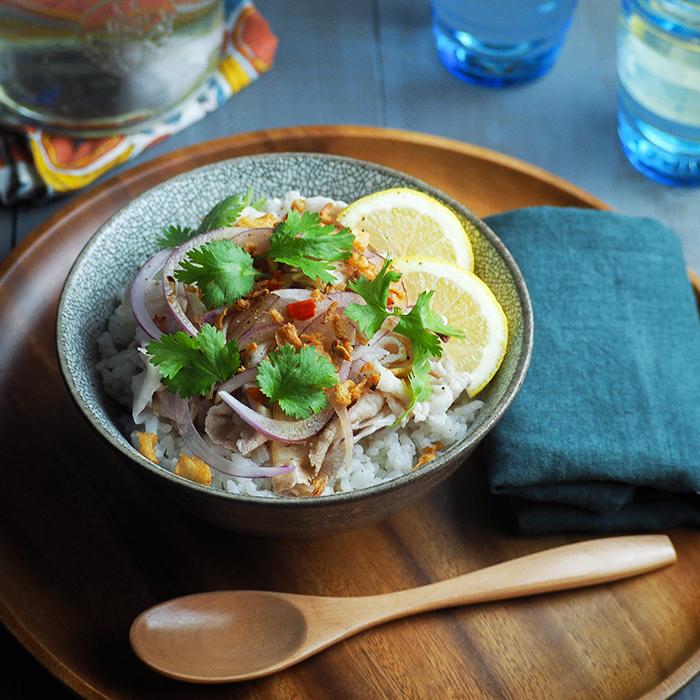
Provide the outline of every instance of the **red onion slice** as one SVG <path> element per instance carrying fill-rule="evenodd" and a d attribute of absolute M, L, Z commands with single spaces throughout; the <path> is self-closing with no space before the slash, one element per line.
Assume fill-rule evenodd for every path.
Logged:
<path fill-rule="evenodd" d="M 252 368 L 235 375 L 219 387 L 219 391 L 224 391 L 232 393 L 245 384 L 254 380 L 257 374 L 257 368 Z"/>
<path fill-rule="evenodd" d="M 289 288 L 285 289 L 281 289 L 272 291 L 273 294 L 284 300 L 291 302 L 308 300 L 311 295 L 311 290 L 295 288 Z"/>
<path fill-rule="evenodd" d="M 213 324 L 213 322 L 216 318 L 218 316 L 223 312 L 224 306 L 216 309 L 211 310 L 202 315 L 200 320 L 202 325 Z"/>
<path fill-rule="evenodd" d="M 331 300 L 337 302 L 340 308 L 344 308 L 352 303 L 361 303 L 365 300 L 358 294 L 351 291 L 345 291 L 341 292 L 334 292 L 328 295 Z"/>
<path fill-rule="evenodd" d="M 145 300 L 147 283 L 160 271 L 168 258 L 171 251 L 166 249 L 158 251 L 148 259 L 138 272 L 131 286 L 129 300 L 136 320 L 146 333 L 154 339 L 160 339 L 162 332 L 153 320 L 146 306 Z"/>
<path fill-rule="evenodd" d="M 250 246 L 267 241 L 272 234 L 272 229 L 243 229 L 235 227 L 217 229 L 198 235 L 171 251 L 163 267 L 162 276 L 163 292 L 166 302 L 171 313 L 182 329 L 191 335 L 196 336 L 198 332 L 197 328 L 191 322 L 178 302 L 174 291 L 171 286 L 169 279 L 174 277 L 175 270 L 190 251 L 214 240 L 228 239 L 242 246 Z"/>
<path fill-rule="evenodd" d="M 307 324 L 300 332 L 311 333 L 321 332 L 322 334 L 326 331 L 336 336 L 336 329 L 328 324 L 328 320 L 325 315 L 329 308 L 332 302 L 337 302 L 338 308 L 343 309 L 353 303 L 364 303 L 363 297 L 353 292 L 345 291 L 331 293 L 321 302 L 317 306 L 317 313 L 313 319 L 309 320 Z M 346 317 L 349 324 L 354 327 L 354 322 Z"/>
<path fill-rule="evenodd" d="M 255 411 L 236 399 L 228 391 L 220 390 L 216 394 L 252 428 L 273 440 L 289 444 L 298 444 L 304 442 L 319 432 L 330 419 L 334 411 L 333 407 L 328 407 L 319 413 L 304 420 L 294 421 L 286 421 L 269 418 Z"/>
<path fill-rule="evenodd" d="M 197 430 L 193 423 L 187 401 L 178 397 L 174 397 L 175 415 L 178 432 L 187 446 L 194 454 L 216 470 L 228 475 L 245 478 L 255 478 L 270 477 L 285 473 L 291 470 L 293 466 L 267 467 L 251 466 L 251 460 L 238 455 L 233 454 L 231 459 L 224 458 L 206 443 Z"/>

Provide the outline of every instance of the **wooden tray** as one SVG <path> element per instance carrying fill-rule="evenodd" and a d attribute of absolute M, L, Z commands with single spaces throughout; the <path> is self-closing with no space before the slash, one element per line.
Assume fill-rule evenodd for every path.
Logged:
<path fill-rule="evenodd" d="M 192 686 L 165 679 L 143 667 L 130 652 L 126 633 L 133 618 L 146 607 L 173 596 L 212 589 L 262 588 L 330 595 L 379 593 L 430 582 L 583 537 L 520 537 L 507 533 L 489 508 L 478 466 L 464 469 L 425 500 L 377 526 L 316 541 L 269 541 L 218 531 L 191 519 L 127 471 L 85 422 L 69 398 L 59 374 L 54 347 L 55 304 L 67 271 L 82 246 L 101 223 L 140 192 L 178 173 L 222 158 L 270 151 L 319 151 L 353 156 L 390 165 L 417 176 L 455 196 L 481 216 L 519 206 L 545 204 L 605 208 L 602 202 L 548 173 L 496 153 L 449 140 L 405 132 L 358 127 L 308 127 L 245 134 L 177 151 L 124 173 L 74 200 L 37 230 L 2 266 L 0 284 L 0 451 L 2 462 L 0 521 L 0 616 L 12 632 L 48 669 L 83 696 L 91 698 L 302 698 L 391 697 L 626 698 L 667 696 L 700 670 L 700 532 L 680 528 L 670 533 L 680 555 L 676 566 L 639 578 L 590 589 L 426 614 L 371 630 L 274 677 L 234 686 Z"/>

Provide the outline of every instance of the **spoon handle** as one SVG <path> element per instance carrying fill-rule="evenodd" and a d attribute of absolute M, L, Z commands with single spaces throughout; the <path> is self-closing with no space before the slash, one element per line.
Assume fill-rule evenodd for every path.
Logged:
<path fill-rule="evenodd" d="M 616 580 L 650 571 L 672 563 L 676 560 L 676 553 L 670 539 L 664 535 L 635 535 L 585 541 L 554 548 L 498 564 L 440 582 L 420 587 L 372 597 L 376 603 L 375 612 L 382 621 L 393 619 L 412 613 L 472 603 L 476 603 L 569 589 Z"/>

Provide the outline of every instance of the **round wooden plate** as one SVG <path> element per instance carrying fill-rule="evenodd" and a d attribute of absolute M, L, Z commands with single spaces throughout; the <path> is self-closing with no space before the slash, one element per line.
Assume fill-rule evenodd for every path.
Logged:
<path fill-rule="evenodd" d="M 88 238 L 110 215 L 142 191 L 176 174 L 219 159 L 258 152 L 291 151 L 331 152 L 379 162 L 414 174 L 458 198 L 479 215 L 537 204 L 606 208 L 602 202 L 546 172 L 484 149 L 425 135 L 363 127 L 304 127 L 240 135 L 175 152 L 135 168 L 76 198 L 42 226 L 2 265 L 0 284 L 0 451 L 2 463 L 0 514 L 0 615 L 15 636 L 52 672 L 81 695 L 92 698 L 279 698 L 412 697 L 605 698 L 664 697 L 700 671 L 700 532 L 680 528 L 669 532 L 680 556 L 677 565 L 642 577 L 584 590 L 431 613 L 370 630 L 276 676 L 234 686 L 193 686 L 163 678 L 141 665 L 130 651 L 127 634 L 131 621 L 143 609 L 173 596 L 225 588 L 261 588 L 327 595 L 356 595 L 384 592 L 431 582 L 582 537 L 521 537 L 508 533 L 488 502 L 478 464 L 463 470 L 422 502 L 376 526 L 315 541 L 263 540 L 216 530 L 188 517 L 127 470 L 81 417 L 61 383 L 54 346 L 56 300 L 69 267 Z"/>

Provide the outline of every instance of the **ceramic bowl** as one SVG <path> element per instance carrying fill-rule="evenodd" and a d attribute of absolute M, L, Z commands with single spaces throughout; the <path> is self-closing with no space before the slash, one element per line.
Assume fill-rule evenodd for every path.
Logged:
<path fill-rule="evenodd" d="M 317 154 L 289 153 L 236 158 L 193 170 L 165 182 L 139 196 L 102 226 L 81 252 L 66 281 L 60 301 L 57 320 L 57 347 L 62 372 L 75 401 L 95 430 L 123 456 L 125 463 L 149 479 L 152 485 L 169 493 L 182 507 L 209 522 L 233 530 L 271 536 L 313 536 L 346 529 L 378 520 L 418 499 L 454 472 L 498 421 L 515 396 L 527 371 L 532 343 L 532 312 L 526 285 L 512 257 L 490 228 L 462 205 L 423 182 L 386 167 L 347 158 Z M 480 396 L 485 402 L 466 439 L 446 449 L 431 463 L 398 479 L 361 490 L 310 499 L 248 497 L 198 485 L 154 464 L 142 457 L 121 431 L 119 415 L 125 412 L 104 393 L 94 364 L 98 361 L 97 340 L 115 306 L 116 295 L 131 279 L 144 260 L 155 251 L 155 236 L 167 222 L 194 226 L 215 203 L 232 192 L 252 188 L 257 196 L 276 196 L 294 189 L 308 195 L 320 194 L 349 202 L 375 191 L 403 185 L 421 190 L 446 203 L 461 219 L 470 238 L 475 256 L 475 271 L 489 285 L 503 307 L 509 322 L 509 339 L 506 356 L 496 376 Z"/>

